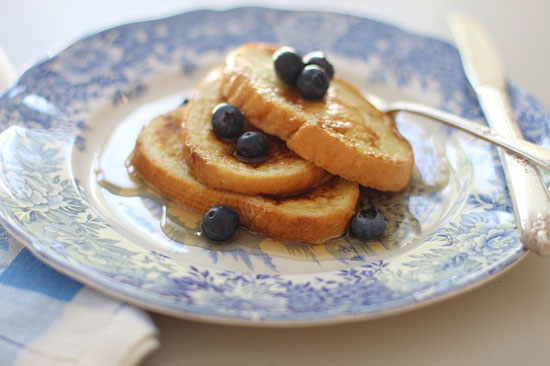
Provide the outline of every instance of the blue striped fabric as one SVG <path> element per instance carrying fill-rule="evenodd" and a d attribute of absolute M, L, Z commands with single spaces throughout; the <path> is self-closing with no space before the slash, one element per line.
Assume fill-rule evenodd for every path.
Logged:
<path fill-rule="evenodd" d="M 81 287 L 81 284 L 51 269 L 36 259 L 27 249 L 22 249 L 2 273 L 0 273 L 0 284 L 27 291 L 48 296 L 54 299 L 66 302 L 71 300 Z"/>
<path fill-rule="evenodd" d="M 21 358 L 29 359 L 25 353 L 33 352 L 32 358 L 43 356 L 49 360 L 56 356 L 56 349 L 42 350 L 34 344 L 38 338 L 47 339 L 50 329 L 65 329 L 58 323 L 69 320 L 65 314 L 77 295 L 84 290 L 92 293 L 93 301 L 86 301 L 95 308 L 89 311 L 98 311 L 97 301 L 107 303 L 106 309 L 113 314 L 105 314 L 105 319 L 110 319 L 124 305 L 86 288 L 81 284 L 53 270 L 34 257 L 32 253 L 16 241 L 0 226 L 0 365 L 9 365 L 24 364 L 28 362 L 21 362 Z M 97 321 L 91 321 L 90 324 L 84 324 L 84 329 L 78 329 L 81 333 L 87 331 L 94 335 L 98 326 Z M 75 308 L 84 316 L 88 316 L 86 308 L 80 304 Z M 66 350 L 60 349 L 67 346 L 60 343 L 59 353 L 66 354 Z M 154 331 L 152 324 L 147 323 L 150 328 Z M 60 334 L 52 334 L 58 338 Z M 44 362 L 43 364 L 58 364 Z M 59 364 L 64 362 L 60 359 Z"/>
<path fill-rule="evenodd" d="M 27 344 L 46 331 L 59 316 L 66 305 L 83 286 L 79 283 L 60 274 L 39 261 L 26 249 L 9 236 L 1 226 L 0 229 L 0 327 L 0 365 L 7 365 L 14 364 L 18 354 Z"/>

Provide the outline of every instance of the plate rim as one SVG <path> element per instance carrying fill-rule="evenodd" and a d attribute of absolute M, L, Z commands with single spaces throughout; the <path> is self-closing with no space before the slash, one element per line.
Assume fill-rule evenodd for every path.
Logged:
<path fill-rule="evenodd" d="M 348 324 L 353 322 L 380 319 L 409 312 L 436 304 L 441 303 L 479 288 L 497 279 L 521 262 L 527 257 L 528 251 L 523 251 L 514 260 L 493 274 L 476 281 L 469 281 L 456 291 L 449 292 L 443 295 L 434 297 L 418 302 L 414 302 L 403 306 L 370 313 L 349 314 L 323 318 L 293 320 L 285 319 L 277 320 L 232 318 L 225 316 L 214 316 L 194 313 L 189 311 L 184 312 L 157 305 L 126 294 L 120 293 L 116 290 L 106 285 L 102 285 L 103 281 L 97 278 L 95 281 L 77 268 L 72 269 L 63 262 L 59 262 L 45 254 L 26 234 L 14 227 L 0 215 L 0 221 L 2 225 L 18 242 L 23 244 L 32 254 L 57 271 L 88 286 L 101 293 L 148 311 L 192 321 L 204 322 L 210 324 L 259 328 L 301 328 L 327 326 L 339 324 Z"/>
<path fill-rule="evenodd" d="M 420 301 L 371 313 L 360 313 L 332 316 L 324 318 L 286 319 L 247 319 L 225 315 L 215 316 L 194 313 L 188 310 L 182 311 L 173 310 L 144 301 L 126 294 L 121 294 L 97 277 L 78 270 L 77 265 L 72 268 L 68 264 L 51 257 L 36 243 L 22 231 L 1 217 L 0 220 L 6 231 L 27 248 L 39 259 L 60 272 L 108 295 L 149 310 L 190 320 L 219 324 L 261 327 L 290 327 L 317 326 L 352 322 L 358 320 L 377 319 L 406 312 L 449 299 L 480 287 L 486 283 L 492 281 L 512 268 L 526 257 L 527 251 L 519 251 L 514 257 L 493 272 L 480 279 L 465 281 L 458 289 Z M 216 9 L 200 9 L 178 13 L 167 16 L 120 24 L 80 37 L 55 53 L 33 64 L 25 70 L 12 86 L 4 90 L 0 96 L 18 86 L 21 79 L 32 69 L 54 58 L 72 46 L 86 39 L 114 29 L 121 28 L 131 25 L 165 20 L 185 14 L 208 11 L 221 13 L 229 11 L 251 9 L 283 11 L 294 13 L 338 14 L 359 19 L 368 19 L 380 24 L 388 25 L 410 34 L 425 38 L 434 39 L 447 43 L 447 41 L 428 35 L 414 33 L 393 24 L 363 16 L 353 15 L 331 11 L 299 10 L 267 7 L 245 6 L 220 10 Z"/>

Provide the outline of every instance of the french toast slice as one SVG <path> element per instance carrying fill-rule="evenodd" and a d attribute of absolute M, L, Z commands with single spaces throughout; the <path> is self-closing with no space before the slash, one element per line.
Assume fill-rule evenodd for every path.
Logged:
<path fill-rule="evenodd" d="M 344 234 L 349 220 L 354 213 L 359 193 L 358 185 L 336 177 L 299 195 L 284 198 L 271 196 L 251 196 L 214 189 L 202 184 L 191 175 L 182 156 L 182 145 L 180 137 L 183 107 L 159 116 L 143 128 L 137 140 L 131 162 L 140 176 L 170 199 L 201 213 L 206 212 L 210 207 L 221 204 L 233 207 L 239 214 L 241 223 L 252 230 L 273 238 L 286 241 L 319 243 Z"/>
<path fill-rule="evenodd" d="M 225 101 L 220 92 L 222 68 L 218 67 L 209 73 L 195 91 L 185 109 L 182 127 L 183 155 L 193 176 L 202 183 L 213 188 L 251 195 L 259 194 L 280 195 L 288 195 L 303 191 L 318 185 L 330 179 L 331 175 L 324 170 L 303 159 L 288 149 L 285 143 L 276 137 L 268 136 L 270 152 L 266 160 L 258 163 L 244 163 L 235 158 L 233 154 L 236 143 L 223 141 L 217 138 L 211 129 L 211 118 L 213 109 L 220 103 Z M 247 125 L 244 130 L 250 130 L 253 126 Z"/>
<path fill-rule="evenodd" d="M 336 76 L 332 80 L 324 98 L 318 101 L 310 101 L 302 98 L 296 88 L 283 84 L 278 78 L 275 72 L 272 57 L 276 47 L 266 44 L 248 43 L 231 52 L 226 59 L 222 81 L 222 93 L 228 101 L 241 109 L 246 115 L 251 124 L 265 132 L 277 136 L 287 142 L 287 146 L 303 158 L 332 173 L 362 185 L 384 191 L 397 191 L 406 187 L 409 183 L 414 162 L 412 150 L 407 140 L 400 135 L 394 121 L 379 111 L 366 100 L 356 88 Z"/>

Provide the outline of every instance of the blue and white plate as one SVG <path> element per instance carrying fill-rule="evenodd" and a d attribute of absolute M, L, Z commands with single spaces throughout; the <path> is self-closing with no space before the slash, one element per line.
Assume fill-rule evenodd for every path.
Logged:
<path fill-rule="evenodd" d="M 263 41 L 295 47 L 302 52 L 324 49 L 340 74 L 362 90 L 388 98 L 417 100 L 481 122 L 480 108 L 465 79 L 456 49 L 446 42 L 409 33 L 399 28 L 364 18 L 328 13 L 287 11 L 258 8 L 241 8 L 227 11 L 195 11 L 163 19 L 119 26 L 84 38 L 53 57 L 30 68 L 17 83 L 0 97 L 0 213 L 4 227 L 42 260 L 62 272 L 104 292 L 145 308 L 187 318 L 224 323 L 266 325 L 308 325 L 372 318 L 418 307 L 462 292 L 488 280 L 520 260 L 526 253 L 519 241 L 511 203 L 495 149 L 485 143 L 423 119 L 399 115 L 398 126 L 413 146 L 416 163 L 411 187 L 403 193 L 385 194 L 364 190 L 362 204 L 376 206 L 388 220 L 387 234 L 381 241 L 361 243 L 345 237 L 320 246 L 282 243 L 241 230 L 236 241 L 224 246 L 211 245 L 194 233 L 201 216 L 173 205 L 131 178 L 124 165 L 141 127 L 156 115 L 176 107 L 209 69 L 222 63 L 227 51 L 247 41 Z M 549 144 L 549 118 L 529 95 L 510 87 L 514 109 L 526 138 L 540 144 Z"/>

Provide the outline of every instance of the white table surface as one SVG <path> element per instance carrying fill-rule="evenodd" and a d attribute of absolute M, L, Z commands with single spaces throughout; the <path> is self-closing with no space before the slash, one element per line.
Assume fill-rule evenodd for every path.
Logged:
<path fill-rule="evenodd" d="M 262 329 L 221 326 L 192 322 L 151 314 L 160 330 L 161 348 L 143 362 L 144 366 L 171 365 L 470 365 L 550 365 L 550 260 L 530 255 L 523 261 L 495 280 L 466 294 L 423 309 L 383 319 L 342 325 L 296 329 Z M 367 16 L 396 24 L 416 32 L 451 39 L 444 15 L 452 11 L 464 11 L 474 16 L 483 23 L 495 39 L 503 57 L 511 82 L 534 95 L 546 109 L 550 111 L 550 0 L 501 1 L 497 0 L 450 0 L 328 1 L 300 2 L 283 0 L 276 3 L 277 7 L 330 10 Z M 225 8 L 252 2 L 195 0 L 181 1 L 170 0 L 78 1 L 62 0 L 46 2 L 39 1 L 3 0 L 0 4 L 0 43 L 18 72 L 84 35 L 121 23 L 161 16 L 196 8 Z M 253 4 L 270 4 L 265 1 L 257 1 Z"/>

